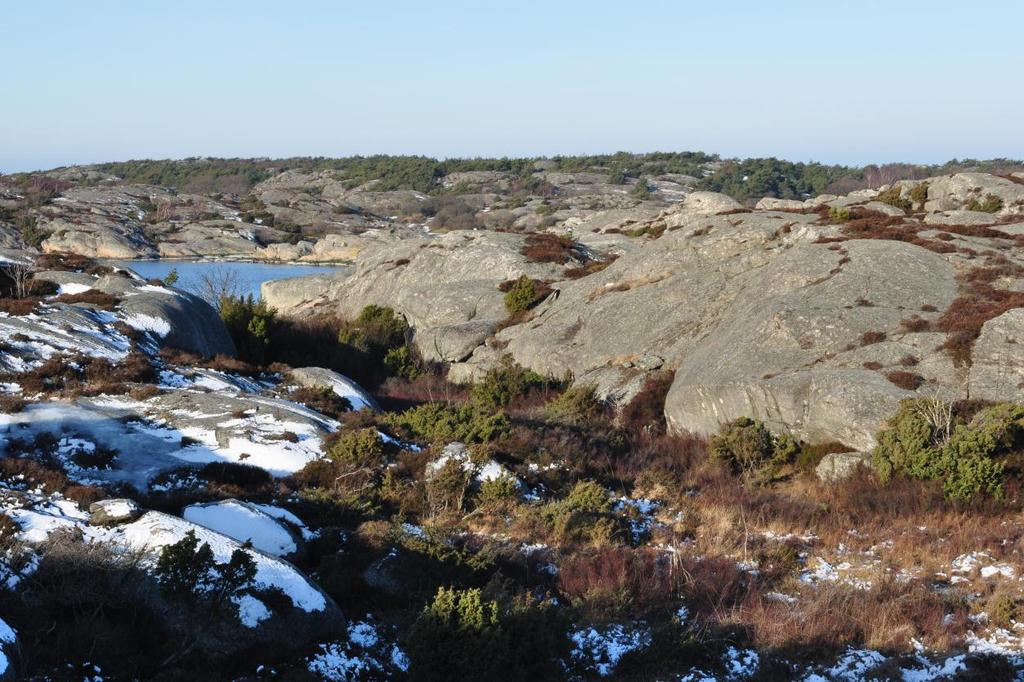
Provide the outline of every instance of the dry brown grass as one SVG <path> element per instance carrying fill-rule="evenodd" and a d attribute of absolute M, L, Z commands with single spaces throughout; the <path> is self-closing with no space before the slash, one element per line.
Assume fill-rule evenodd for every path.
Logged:
<path fill-rule="evenodd" d="M 901 321 L 901 327 L 907 332 L 915 333 L 924 331 L 928 329 L 930 325 L 929 321 L 915 314 L 910 317 Z"/>
<path fill-rule="evenodd" d="M 8 456 L 0 459 L 0 480 L 5 480 L 15 484 L 26 483 L 41 487 L 45 493 L 50 494 L 64 491 L 70 485 L 67 477 L 60 471 L 54 468 L 45 466 L 30 459 L 25 459 Z"/>
<path fill-rule="evenodd" d="M 921 386 L 925 381 L 923 377 L 915 373 L 902 370 L 894 370 L 886 374 L 886 378 L 895 385 L 906 390 L 915 390 Z"/>
<path fill-rule="evenodd" d="M 14 414 L 23 411 L 25 406 L 25 400 L 18 394 L 0 393 L 0 413 L 9 414 Z"/>
<path fill-rule="evenodd" d="M 303 404 L 323 414 L 337 418 L 353 409 L 350 401 L 338 395 L 328 387 L 321 388 L 305 386 L 296 389 L 286 396 L 289 400 Z"/>
<path fill-rule="evenodd" d="M 671 608 L 670 600 L 677 582 L 668 562 L 662 554 L 651 549 L 617 546 L 588 551 L 579 551 L 561 563 L 558 580 L 558 589 L 576 605 L 586 610 L 591 617 L 613 616 L 618 613 L 627 612 L 637 617 L 644 617 L 659 609 Z"/>
<path fill-rule="evenodd" d="M 117 297 L 91 288 L 90 290 L 76 294 L 66 294 L 58 296 L 52 300 L 56 302 L 70 304 L 85 304 L 95 306 L 104 310 L 113 310 L 120 301 Z"/>
<path fill-rule="evenodd" d="M 948 337 L 941 347 L 949 353 L 958 366 L 969 366 L 974 344 L 986 322 L 1012 309 L 1024 307 L 1024 292 L 995 289 L 987 281 L 989 269 L 985 268 L 983 274 L 977 274 L 977 270 L 971 270 L 961 278 L 962 293 L 937 320 L 935 324 L 936 328 L 947 333 Z"/>
<path fill-rule="evenodd" d="M 949 243 L 954 237 L 950 233 L 973 237 L 991 238 L 1007 240 L 1012 239 L 1007 234 L 986 226 L 960 225 L 941 225 L 945 232 L 931 239 L 920 236 L 920 232 L 935 228 L 921 223 L 909 222 L 902 216 L 889 216 L 883 213 L 855 206 L 850 208 L 850 219 L 842 222 L 841 232 L 843 237 L 821 238 L 817 243 L 832 243 L 850 240 L 868 239 L 900 241 L 916 245 L 937 253 L 948 253 L 959 252 L 967 254 L 975 253 L 969 249 L 957 247 Z M 821 207 L 816 211 L 821 217 L 821 224 L 832 224 L 827 207 Z"/>
<path fill-rule="evenodd" d="M 860 338 L 860 342 L 862 346 L 865 346 L 879 343 L 887 339 L 886 333 L 879 331 L 873 330 L 871 331 L 867 331 L 862 334 Z"/>
<path fill-rule="evenodd" d="M 240 359 L 221 354 L 218 354 L 213 357 L 203 361 L 201 365 L 207 368 L 225 372 L 233 373 L 250 376 L 254 376 L 260 373 L 260 369 Z"/>
<path fill-rule="evenodd" d="M 470 388 L 450 383 L 441 372 L 429 369 L 412 380 L 396 377 L 390 377 L 379 387 L 375 395 L 383 408 L 392 411 L 400 411 L 410 407 L 428 402 L 462 403 L 469 400 Z"/>
<path fill-rule="evenodd" d="M 748 628 L 757 647 L 790 653 L 806 652 L 809 647 L 836 651 L 851 646 L 890 651 L 906 650 L 913 637 L 941 651 L 948 651 L 960 645 L 967 630 L 968 608 L 963 604 L 944 597 L 923 583 L 901 584 L 888 580 L 864 590 L 842 585 L 823 585 L 802 593 L 796 606 L 768 598 L 758 590 L 752 590 L 739 607 L 725 615 L 721 624 L 737 624 Z"/>
<path fill-rule="evenodd" d="M 674 379 L 675 374 L 674 370 L 661 370 L 648 376 L 641 391 L 627 404 L 620 410 L 619 421 L 627 429 L 639 432 L 650 432 L 656 434 L 664 434 L 666 427 L 664 413 L 665 399 Z"/>
<path fill-rule="evenodd" d="M 576 254 L 575 243 L 570 239 L 547 233 L 533 233 L 527 235 L 521 252 L 530 262 L 564 264 Z"/>
<path fill-rule="evenodd" d="M 24 316 L 33 312 L 37 306 L 41 303 L 41 299 L 37 297 L 28 297 L 26 298 L 0 298 L 0 312 L 6 313 L 12 316 Z"/>
<path fill-rule="evenodd" d="M 44 394 L 59 394 L 68 396 L 128 393 L 131 383 L 145 383 L 153 381 L 156 377 L 155 369 L 143 353 L 133 351 L 120 361 L 113 363 L 105 359 L 85 356 L 69 358 L 58 356 L 51 357 L 36 367 L 22 373 L 1 375 L 7 379 L 20 384 L 25 395 Z"/>
<path fill-rule="evenodd" d="M 670 271 L 666 271 L 661 273 L 656 273 L 639 277 L 624 279 L 614 283 L 609 283 L 590 292 L 587 296 L 587 302 L 593 301 L 605 295 L 612 293 L 629 291 L 638 288 L 659 282 L 675 274 Z"/>
<path fill-rule="evenodd" d="M 47 253 L 39 256 L 35 262 L 35 269 L 42 271 L 47 270 L 62 271 L 83 272 L 89 270 L 97 265 L 95 261 L 87 257 L 76 254 L 68 253 Z"/>

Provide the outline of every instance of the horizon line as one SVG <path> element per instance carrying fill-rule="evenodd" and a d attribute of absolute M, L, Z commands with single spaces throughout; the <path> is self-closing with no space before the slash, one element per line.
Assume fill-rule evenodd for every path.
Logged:
<path fill-rule="evenodd" d="M 300 154 L 285 156 L 262 155 L 240 156 L 196 155 L 176 157 L 142 157 L 61 164 L 47 168 L 39 167 L 28 170 L 12 170 L 0 169 L 0 175 L 14 175 L 46 173 L 67 169 L 113 164 L 152 162 L 157 163 L 180 163 L 194 161 L 242 161 L 261 162 L 317 159 L 328 160 L 343 160 L 361 158 L 422 158 L 439 162 L 483 160 L 533 161 L 618 155 L 623 154 L 634 157 L 641 157 L 656 154 L 702 154 L 720 162 L 737 162 L 772 159 L 788 163 L 832 167 L 854 168 L 879 167 L 902 165 L 925 167 L 938 167 L 955 163 L 979 162 L 1004 162 L 1024 165 L 1024 160 L 1001 156 L 984 158 L 972 156 L 950 158 L 943 161 L 918 161 L 902 160 L 874 161 L 866 163 L 821 161 L 812 159 L 806 160 L 795 160 L 782 156 L 724 156 L 720 153 L 697 150 L 670 150 L 657 149 L 639 152 L 619 150 L 603 152 L 506 155 L 457 155 L 445 156 L 416 153 L 355 153 L 338 155 Z"/>

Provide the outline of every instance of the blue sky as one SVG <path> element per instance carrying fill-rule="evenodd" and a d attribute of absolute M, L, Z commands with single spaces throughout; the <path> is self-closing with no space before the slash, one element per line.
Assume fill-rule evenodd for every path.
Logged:
<path fill-rule="evenodd" d="M 937 162 L 954 157 L 1024 157 L 1024 2 L 1016 0 L 861 2 L 752 1 L 660 2 L 422 2 L 92 1 L 6 2 L 0 44 L 0 172 L 109 160 L 198 156 L 269 156 L 413 153 L 437 156 L 513 156 L 626 151 L 701 150 L 731 156 L 768 156 L 842 163 L 897 161 Z"/>

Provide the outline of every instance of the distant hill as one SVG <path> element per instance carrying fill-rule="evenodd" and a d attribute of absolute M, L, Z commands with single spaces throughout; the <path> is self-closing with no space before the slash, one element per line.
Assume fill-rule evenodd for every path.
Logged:
<path fill-rule="evenodd" d="M 719 155 L 700 152 L 656 152 L 641 154 L 621 152 L 612 154 L 521 158 L 473 158 L 440 160 L 421 156 L 357 156 L 341 158 L 312 157 L 235 159 L 193 158 L 178 160 L 136 160 L 96 164 L 82 167 L 114 175 L 130 183 L 157 185 L 195 193 L 245 194 L 258 183 L 286 170 L 336 171 L 352 188 L 376 179 L 378 191 L 409 189 L 432 194 L 444 188 L 441 179 L 451 174 L 472 171 L 499 171 L 528 176 L 534 169 L 604 173 L 616 185 L 642 176 L 687 175 L 697 178 L 696 189 L 722 192 L 742 201 L 764 197 L 801 198 L 823 193 L 842 194 L 903 179 L 916 179 L 964 171 L 974 171 L 1001 174 L 1024 170 L 1024 161 L 1008 159 L 954 159 L 943 164 L 926 165 L 902 163 L 873 164 L 862 167 L 786 161 L 774 158 L 722 159 Z"/>

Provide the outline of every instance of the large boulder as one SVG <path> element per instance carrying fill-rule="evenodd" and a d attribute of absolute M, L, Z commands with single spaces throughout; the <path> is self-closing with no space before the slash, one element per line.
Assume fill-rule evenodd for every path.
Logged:
<path fill-rule="evenodd" d="M 263 260 L 296 261 L 324 263 L 334 263 L 354 260 L 367 241 L 367 238 L 357 235 L 349 235 L 329 234 L 314 242 L 308 241 L 301 241 L 296 244 L 281 243 L 268 245 L 259 252 L 258 257 Z"/>
<path fill-rule="evenodd" d="M 224 324 L 216 310 L 200 297 L 175 289 L 160 287 L 149 289 L 137 290 L 124 298 L 120 306 L 121 312 L 129 325 L 139 329 L 155 331 L 161 339 L 161 345 L 185 350 L 207 357 L 218 355 L 234 356 L 237 352 Z"/>
<path fill-rule="evenodd" d="M 331 390 L 337 395 L 348 400 L 354 410 L 368 409 L 373 411 L 380 410 L 374 398 L 355 382 L 341 374 L 325 368 L 317 367 L 293 368 L 289 373 L 289 378 L 300 386 L 304 386 Z"/>
<path fill-rule="evenodd" d="M 494 349 L 511 354 L 520 363 L 546 375 L 561 377 L 570 372 L 578 382 L 597 384 L 602 395 L 609 395 L 642 374 L 663 367 L 672 367 L 705 331 L 705 326 L 729 307 L 745 271 L 755 271 L 796 242 L 818 237 L 818 230 L 808 223 L 817 216 L 748 213 L 728 216 L 693 214 L 678 218 L 681 225 L 635 251 L 623 255 L 605 270 L 585 278 L 556 283 L 556 294 L 537 307 L 532 321 L 502 330 L 495 336 Z M 457 369 L 455 374 L 473 378 L 493 363 L 492 351 L 483 346 L 465 364 L 479 372 Z"/>
<path fill-rule="evenodd" d="M 714 215 L 731 211 L 743 210 L 743 205 L 728 195 L 712 192 L 698 191 L 688 194 L 680 204 L 666 211 L 666 215 Z"/>
<path fill-rule="evenodd" d="M 183 519 L 225 535 L 240 542 L 250 542 L 255 549 L 270 555 L 279 557 L 295 553 L 298 547 L 297 539 L 285 525 L 255 504 L 232 499 L 215 502 L 189 505 L 182 512 Z"/>
<path fill-rule="evenodd" d="M 1008 179 L 984 173 L 966 172 L 928 179 L 926 211 L 931 212 L 950 211 L 969 208 L 972 201 L 983 202 L 990 196 L 997 197 L 1002 203 L 1002 208 L 997 211 L 998 215 L 1024 214 L 1024 185 Z"/>
<path fill-rule="evenodd" d="M 125 498 L 100 500 L 89 505 L 89 524 L 96 526 L 114 526 L 133 521 L 141 515 L 141 511 L 138 506 L 133 500 Z"/>
<path fill-rule="evenodd" d="M 489 336 L 508 315 L 499 284 L 525 275 L 540 280 L 558 279 L 563 268 L 549 263 L 533 263 L 521 253 L 525 237 L 509 233 L 455 231 L 434 237 L 406 239 L 369 245 L 361 252 L 351 273 L 310 278 L 303 282 L 292 280 L 263 283 L 262 298 L 279 311 L 288 315 L 331 312 L 354 319 L 366 305 L 374 304 L 391 307 L 406 318 L 413 330 L 413 342 L 424 357 L 434 360 L 458 361 L 466 357 Z"/>
<path fill-rule="evenodd" d="M 48 253 L 73 253 L 93 258 L 114 259 L 130 259 L 155 255 L 154 247 L 145 236 L 141 226 L 124 225 L 112 220 L 96 219 L 89 223 L 81 224 L 70 222 L 61 216 L 40 221 L 40 229 L 51 234 L 41 244 L 41 251 Z"/>
<path fill-rule="evenodd" d="M 223 655 L 267 645 L 299 647 L 344 631 L 345 619 L 334 601 L 320 588 L 289 562 L 253 548 L 245 550 L 255 562 L 256 572 L 250 593 L 232 599 L 236 618 L 203 623 L 200 629 L 169 603 L 162 607 L 171 627 L 194 631 L 198 648 L 212 655 Z M 133 523 L 119 527 L 116 541 L 124 543 L 128 548 L 150 556 L 157 556 L 165 546 L 180 541 L 190 530 L 199 541 L 209 546 L 217 563 L 226 563 L 235 551 L 243 549 L 241 542 L 183 519 L 151 510 Z M 271 603 L 264 595 L 277 600 Z M 154 594 L 153 599 L 160 603 L 158 596 Z"/>
<path fill-rule="evenodd" d="M 253 258 L 261 251 L 261 247 L 256 241 L 250 225 L 232 220 L 210 220 L 201 222 L 173 226 L 173 238 L 162 240 L 157 243 L 158 254 L 162 258 L 194 258 L 224 256 L 240 256 Z"/>
<path fill-rule="evenodd" d="M 831 453 L 824 456 L 815 469 L 815 473 L 820 480 L 827 483 L 835 483 L 850 477 L 861 467 L 871 468 L 871 454 L 860 452 L 845 452 L 843 453 Z"/>
<path fill-rule="evenodd" d="M 62 290 L 82 293 L 91 289 L 118 297 L 117 316 L 120 321 L 141 332 L 148 332 L 159 346 L 179 348 L 208 357 L 219 354 L 234 356 L 236 352 L 232 339 L 218 313 L 203 299 L 193 294 L 169 287 L 150 285 L 133 273 L 118 271 L 108 275 L 98 276 L 74 272 L 48 271 L 35 274 L 37 280 L 52 282 Z"/>
<path fill-rule="evenodd" d="M 757 202 L 755 206 L 756 210 L 802 210 L 804 207 L 804 202 L 800 200 L 788 199 L 783 199 L 771 197 L 764 197 Z"/>

